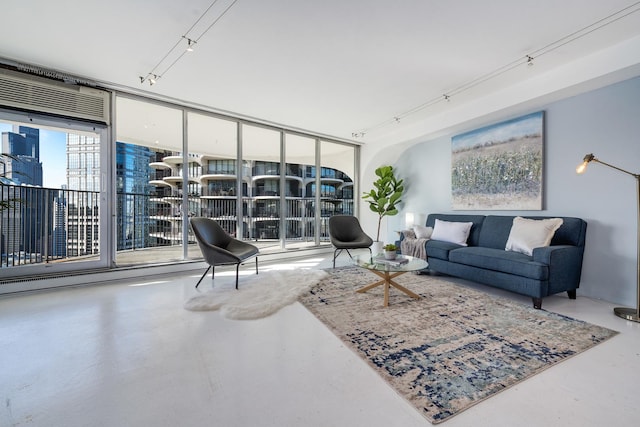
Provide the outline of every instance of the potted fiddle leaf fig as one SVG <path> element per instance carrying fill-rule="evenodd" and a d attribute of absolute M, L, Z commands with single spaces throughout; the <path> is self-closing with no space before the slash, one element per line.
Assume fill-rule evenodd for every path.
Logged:
<path fill-rule="evenodd" d="M 373 183 L 374 188 L 368 192 L 364 192 L 362 197 L 369 205 L 370 210 L 378 215 L 378 223 L 376 237 L 376 242 L 380 242 L 380 231 L 382 219 L 386 216 L 393 216 L 399 213 L 397 206 L 401 201 L 401 197 L 404 191 L 403 180 L 395 177 L 392 166 L 387 165 L 376 168 L 375 173 L 378 178 Z"/>

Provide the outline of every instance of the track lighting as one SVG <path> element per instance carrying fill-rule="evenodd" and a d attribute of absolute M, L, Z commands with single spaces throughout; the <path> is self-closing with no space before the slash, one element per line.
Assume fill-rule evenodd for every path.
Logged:
<path fill-rule="evenodd" d="M 635 2 L 630 5 L 570 34 L 531 52 L 524 57 L 520 56 L 515 60 L 483 75 L 477 77 L 469 81 L 449 90 L 445 94 L 433 97 L 422 104 L 384 121 L 352 134 L 354 138 L 364 137 L 365 133 L 397 123 L 402 119 L 445 101 L 449 103 L 451 96 L 456 96 L 488 81 L 498 77 L 510 71 L 523 66 L 525 63 L 527 67 L 533 67 L 535 58 L 537 60 L 541 57 L 579 39 L 616 22 L 635 13 L 640 12 L 640 2 Z"/>
<path fill-rule="evenodd" d="M 187 46 L 186 51 L 189 52 L 193 52 L 194 50 L 195 44 L 198 42 L 195 40 L 193 40 L 185 36 L 182 36 L 183 38 L 187 40 Z"/>
<path fill-rule="evenodd" d="M 141 84 L 142 84 L 148 81 L 150 86 L 154 85 L 160 77 L 161 76 L 154 74 L 150 73 L 146 75 L 148 76 L 139 76 Z"/>
<path fill-rule="evenodd" d="M 219 0 L 214 0 L 209 6 L 185 33 L 177 41 L 145 77 L 140 76 L 140 80 L 141 84 L 149 81 L 149 85 L 154 85 L 161 76 L 166 74 L 182 57 L 185 53 L 194 51 L 195 46 L 202 37 L 231 9 L 235 5 L 238 0 L 233 0 L 221 11 L 209 13 Z M 196 28 L 201 21 L 206 25 L 207 21 L 211 23 L 203 30 L 200 28 Z M 181 48 L 183 39 L 187 41 L 187 46 L 185 50 Z M 191 34 L 200 34 L 195 37 Z"/>

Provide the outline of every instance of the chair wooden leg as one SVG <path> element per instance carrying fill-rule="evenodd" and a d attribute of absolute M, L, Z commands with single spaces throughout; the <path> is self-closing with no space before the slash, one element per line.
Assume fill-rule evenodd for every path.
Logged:
<path fill-rule="evenodd" d="M 236 264 L 236 279 L 235 288 L 238 289 L 238 283 L 239 267 L 240 263 Z"/>
<path fill-rule="evenodd" d="M 257 256 L 255 260 L 256 268 L 256 274 L 258 274 L 258 258 Z"/>
<path fill-rule="evenodd" d="M 201 277 L 197 283 L 195 287 L 198 288 L 199 285 L 202 280 L 206 275 L 212 267 L 213 266 L 209 266 L 202 276 Z"/>

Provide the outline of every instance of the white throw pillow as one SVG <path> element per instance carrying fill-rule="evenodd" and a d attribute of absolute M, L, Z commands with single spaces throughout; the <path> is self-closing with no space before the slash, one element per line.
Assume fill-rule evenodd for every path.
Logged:
<path fill-rule="evenodd" d="M 431 227 L 427 227 L 419 225 L 414 225 L 413 228 L 416 238 L 422 238 L 427 239 L 431 238 L 433 230 L 433 228 Z"/>
<path fill-rule="evenodd" d="M 432 240 L 439 240 L 458 244 L 463 246 L 467 246 L 467 240 L 470 233 L 470 230 L 473 224 L 472 222 L 452 222 L 436 219 L 431 237 Z"/>
<path fill-rule="evenodd" d="M 556 230 L 562 225 L 563 221 L 561 218 L 556 218 L 536 220 L 519 217 L 515 217 L 512 226 L 505 248 L 508 251 L 520 252 L 531 256 L 534 248 L 549 246 Z"/>

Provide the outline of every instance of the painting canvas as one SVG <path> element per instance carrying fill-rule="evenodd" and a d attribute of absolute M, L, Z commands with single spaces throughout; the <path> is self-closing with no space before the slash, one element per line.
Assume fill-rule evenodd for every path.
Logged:
<path fill-rule="evenodd" d="M 531 114 L 455 136 L 452 139 L 452 210 L 542 210 L 542 187 L 543 167 L 544 111 Z"/>

